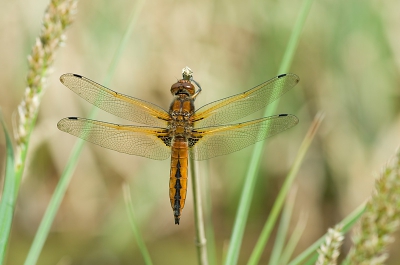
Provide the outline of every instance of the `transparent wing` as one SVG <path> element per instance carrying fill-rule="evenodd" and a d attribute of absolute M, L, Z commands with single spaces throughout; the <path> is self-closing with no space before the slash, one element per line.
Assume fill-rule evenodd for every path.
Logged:
<path fill-rule="evenodd" d="M 170 118 L 168 113 L 160 107 L 154 104 L 132 97 L 118 93 L 84 77 L 76 74 L 65 74 L 60 77 L 60 81 L 67 87 L 84 99 L 96 106 L 112 114 L 130 121 L 157 127 L 166 127 L 167 123 Z"/>
<path fill-rule="evenodd" d="M 125 126 L 86 119 L 71 117 L 60 120 L 57 125 L 60 130 L 100 146 L 120 152 L 144 157 L 159 160 L 167 159 L 170 155 L 170 147 L 166 144 L 170 141 L 165 129 L 152 127 L 140 126 Z"/>
<path fill-rule="evenodd" d="M 282 74 L 263 83 L 243 93 L 231 96 L 205 105 L 197 110 L 193 116 L 194 126 L 196 128 L 219 125 L 228 123 L 244 117 L 256 111 L 261 109 L 281 96 L 293 87 L 299 82 L 299 77 L 294 74 Z"/>
<path fill-rule="evenodd" d="M 277 134 L 294 126 L 298 123 L 298 119 L 295 115 L 281 114 L 280 115 L 272 116 L 238 124 L 219 126 L 201 128 L 193 130 L 193 138 L 189 139 L 189 142 L 192 146 L 190 150 L 190 156 L 196 160 L 203 160 L 218 156 L 225 155 L 242 149 L 259 141 Z"/>

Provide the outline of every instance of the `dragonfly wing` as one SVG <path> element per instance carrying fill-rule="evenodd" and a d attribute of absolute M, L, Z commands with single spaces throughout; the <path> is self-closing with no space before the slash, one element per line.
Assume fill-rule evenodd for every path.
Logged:
<path fill-rule="evenodd" d="M 242 149 L 259 141 L 277 134 L 294 126 L 298 123 L 298 119 L 296 116 L 287 114 L 282 114 L 236 124 L 201 128 L 193 130 L 193 138 L 189 139 L 190 151 L 190 156 L 196 160 L 203 160 L 218 156 L 225 155 Z"/>
<path fill-rule="evenodd" d="M 195 128 L 214 126 L 231 122 L 244 117 L 256 111 L 261 109 L 278 98 L 293 87 L 299 82 L 299 77 L 294 74 L 282 74 L 263 83 L 243 93 L 231 96 L 208 104 L 198 109 L 194 114 L 193 119 Z"/>
<path fill-rule="evenodd" d="M 81 97 L 97 107 L 102 109 L 112 114 L 130 121 L 157 127 L 167 127 L 167 122 L 170 118 L 168 113 L 160 107 L 154 104 L 132 97 L 118 93 L 82 76 L 75 74 L 65 74 L 60 77 L 60 80 L 63 84 Z"/>
<path fill-rule="evenodd" d="M 112 150 L 133 155 L 142 156 L 148 158 L 159 160 L 167 159 L 171 153 L 169 145 L 171 140 L 167 133 L 166 129 L 153 127 L 139 126 L 126 126 L 80 118 L 71 117 L 60 120 L 57 125 L 60 130 L 90 142 Z"/>

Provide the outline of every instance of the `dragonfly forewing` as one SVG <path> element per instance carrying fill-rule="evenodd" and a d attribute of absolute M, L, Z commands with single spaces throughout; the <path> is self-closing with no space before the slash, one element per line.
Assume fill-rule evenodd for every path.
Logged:
<path fill-rule="evenodd" d="M 247 116 L 252 113 L 263 108 L 264 107 L 277 99 L 293 87 L 299 82 L 299 77 L 294 74 L 282 74 L 267 81 L 245 92 L 210 103 L 198 109 L 193 116 L 193 120 L 196 128 L 226 124 Z"/>
<path fill-rule="evenodd" d="M 60 80 L 63 84 L 81 97 L 97 107 L 117 116 L 133 122 L 159 127 L 166 127 L 168 121 L 170 117 L 167 111 L 156 105 L 139 99 L 116 92 L 101 85 L 85 77 L 75 74 L 65 74 L 60 77 Z"/>

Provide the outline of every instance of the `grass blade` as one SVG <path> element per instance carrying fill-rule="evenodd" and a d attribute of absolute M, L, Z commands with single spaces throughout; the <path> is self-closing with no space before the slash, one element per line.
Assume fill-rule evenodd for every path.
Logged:
<path fill-rule="evenodd" d="M 299 39 L 307 17 L 311 8 L 311 6 L 313 2 L 313 0 L 305 0 L 300 11 L 299 16 L 296 21 L 295 26 L 288 42 L 288 45 L 285 51 L 285 53 L 280 67 L 278 73 L 284 73 L 288 71 L 290 67 Z"/>
<path fill-rule="evenodd" d="M 260 236 L 252 253 L 248 262 L 248 264 L 258 264 L 260 258 L 263 251 L 264 250 L 276 221 L 282 208 L 284 201 L 289 190 L 299 169 L 305 155 L 315 135 L 317 130 L 323 119 L 323 114 L 317 114 L 300 147 L 292 167 L 284 182 L 282 187 L 280 190 L 269 217 L 264 226 Z"/>
<path fill-rule="evenodd" d="M 288 241 L 284 250 L 277 264 L 281 264 L 284 265 L 288 263 L 301 237 L 305 229 L 307 222 L 308 218 L 306 214 L 301 214 L 299 220 L 291 236 Z"/>
<path fill-rule="evenodd" d="M 31 265 L 36 264 L 51 227 L 52 223 L 67 189 L 71 179 L 83 147 L 84 141 L 79 138 L 74 146 L 65 168 L 58 183 L 54 193 L 49 203 L 49 205 L 40 224 L 24 264 L 27 265 Z M 105 85 L 107 86 L 111 79 L 115 71 L 117 63 L 118 63 L 122 55 L 122 50 L 124 50 L 127 44 L 130 35 L 131 35 L 139 13 L 143 6 L 144 0 L 142 0 L 137 2 L 133 9 L 133 14 L 131 18 L 130 23 L 114 56 L 107 75 Z M 90 119 L 93 119 L 97 112 L 97 108 L 93 108 L 89 116 Z"/>
<path fill-rule="evenodd" d="M 203 185 L 204 189 L 203 196 L 205 202 L 204 206 L 205 218 L 205 229 L 207 244 L 207 248 L 208 260 L 210 265 L 218 265 L 217 261 L 216 246 L 214 229 L 212 219 L 212 208 L 211 191 L 211 187 L 209 169 L 209 161 L 203 163 L 203 167 L 202 173 Z"/>
<path fill-rule="evenodd" d="M 285 206 L 281 217 L 279 226 L 277 234 L 272 252 L 269 263 L 269 265 L 273 265 L 278 264 L 279 258 L 280 258 L 287 234 L 288 229 L 290 224 L 291 216 L 294 207 L 297 190 L 297 188 L 294 188 L 287 198 Z"/>
<path fill-rule="evenodd" d="M 128 184 L 124 184 L 123 187 L 124 198 L 127 212 L 131 226 L 132 230 L 141 253 L 142 253 L 144 260 L 146 265 L 151 265 L 153 264 L 149 253 L 144 242 L 137 225 L 135 221 L 135 216 L 133 208 L 131 196 L 129 186 Z"/>
<path fill-rule="evenodd" d="M 246 181 L 244 183 L 232 233 L 225 263 L 227 265 L 232 265 L 237 264 L 245 227 L 255 186 L 257 173 L 259 168 L 264 141 L 256 143 L 250 160 L 250 164 L 247 173 L 245 177 Z M 290 64 L 292 60 L 304 23 L 313 0 L 305 0 L 298 19 L 297 20 L 289 42 L 285 52 L 285 54 L 278 72 L 280 73 L 286 72 L 290 68 Z M 268 109 L 271 111 L 266 111 L 264 116 L 268 116 L 270 112 L 274 112 L 276 104 L 271 104 L 272 108 Z"/>
<path fill-rule="evenodd" d="M 2 264 L 5 258 L 11 227 L 15 206 L 16 197 L 14 163 L 14 152 L 12 144 L 11 139 L 4 123 L 1 113 L 0 114 L 0 122 L 3 128 L 4 133 L 6 142 L 6 157 L 5 178 L 4 183 L 3 192 L 0 204 L 0 264 Z"/>
<path fill-rule="evenodd" d="M 66 167 L 58 183 L 51 199 L 41 222 L 25 261 L 24 265 L 32 265 L 36 264 L 42 249 L 47 237 L 56 214 L 64 196 L 69 183 L 71 179 L 70 177 L 75 169 L 78 158 L 75 154 L 81 152 L 84 143 L 79 144 L 81 145 L 76 144 L 71 155 L 69 159 Z M 83 142 L 83 140 L 79 140 L 78 142 Z"/>

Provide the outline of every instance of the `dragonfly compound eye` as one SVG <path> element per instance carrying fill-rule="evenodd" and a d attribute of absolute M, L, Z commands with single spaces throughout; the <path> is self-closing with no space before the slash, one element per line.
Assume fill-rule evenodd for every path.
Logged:
<path fill-rule="evenodd" d="M 173 84 L 171 87 L 171 93 L 174 95 L 182 94 L 186 94 L 189 96 L 193 95 L 195 92 L 195 88 L 193 84 L 188 80 L 179 80 L 178 82 Z"/>

